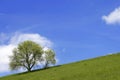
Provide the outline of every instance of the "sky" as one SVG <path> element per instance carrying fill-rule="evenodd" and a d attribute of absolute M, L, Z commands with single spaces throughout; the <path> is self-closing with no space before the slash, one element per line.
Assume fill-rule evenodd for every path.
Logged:
<path fill-rule="evenodd" d="M 69 63 L 82 60 L 88 59 L 120 52 L 120 20 L 120 0 L 0 0 L 0 76 L 4 76 L 9 74 L 14 73 L 9 70 L 9 56 L 12 55 L 12 50 L 21 42 L 27 40 L 32 40 L 45 47 L 53 48 L 56 53 L 56 57 L 57 63 L 56 65 Z"/>

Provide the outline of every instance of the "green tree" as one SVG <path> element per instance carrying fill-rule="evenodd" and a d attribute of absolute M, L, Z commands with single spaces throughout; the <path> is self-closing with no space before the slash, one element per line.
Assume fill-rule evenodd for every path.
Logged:
<path fill-rule="evenodd" d="M 44 68 L 46 68 L 50 65 L 54 65 L 56 62 L 55 56 L 55 52 L 53 50 L 49 49 L 45 51 L 44 50 L 44 55 L 43 60 L 45 63 Z"/>
<path fill-rule="evenodd" d="M 26 70 L 30 72 L 34 66 L 38 64 L 38 62 L 40 62 L 42 57 L 43 51 L 42 47 L 38 44 L 32 41 L 25 41 L 21 43 L 20 43 L 17 48 L 14 48 L 13 53 L 12 57 L 11 55 L 10 58 L 10 63 L 9 63 L 11 71 L 12 70 L 17 70 L 21 68 L 28 69 Z"/>

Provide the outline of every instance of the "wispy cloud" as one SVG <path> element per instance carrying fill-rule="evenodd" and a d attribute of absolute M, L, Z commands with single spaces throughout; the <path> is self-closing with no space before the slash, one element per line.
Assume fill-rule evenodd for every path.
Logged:
<path fill-rule="evenodd" d="M 10 43 L 6 45 L 4 44 L 0 45 L 0 72 L 4 72 L 9 71 L 9 64 L 8 66 L 9 62 L 9 56 L 13 54 L 12 53 L 13 47 L 14 49 L 17 45 L 18 44 L 23 41 L 27 40 L 31 40 L 36 42 L 44 47 L 50 47 L 50 49 L 53 45 L 53 44 L 50 40 L 45 37 L 40 35 L 41 34 L 32 34 L 26 33 L 28 34 L 20 33 L 16 33 L 11 37 L 9 38 L 8 43 Z M 4 36 L 2 33 L 3 39 L 4 37 L 5 33 Z"/>
<path fill-rule="evenodd" d="M 20 32 L 28 31 L 39 27 L 39 24 L 35 24 L 35 25 L 30 26 L 17 30 Z"/>
<path fill-rule="evenodd" d="M 102 19 L 108 24 L 120 24 L 120 7 L 117 8 L 106 16 L 107 15 L 102 16 Z"/>
<path fill-rule="evenodd" d="M 4 44 L 6 40 L 7 41 L 9 38 L 9 36 L 2 32 L 1 34 L 0 32 L 0 44 Z"/>

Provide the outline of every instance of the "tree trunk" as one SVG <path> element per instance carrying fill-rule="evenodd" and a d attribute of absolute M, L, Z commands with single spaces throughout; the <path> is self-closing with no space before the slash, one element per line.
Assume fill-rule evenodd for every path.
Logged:
<path fill-rule="evenodd" d="M 44 68 L 44 69 L 48 68 L 48 61 L 46 61 Z"/>
<path fill-rule="evenodd" d="M 29 71 L 27 72 L 31 72 L 31 69 L 30 68 L 26 69 Z"/>

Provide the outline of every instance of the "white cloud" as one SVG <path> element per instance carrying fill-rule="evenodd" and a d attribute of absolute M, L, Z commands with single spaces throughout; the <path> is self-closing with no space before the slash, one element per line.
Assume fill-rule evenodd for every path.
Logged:
<path fill-rule="evenodd" d="M 53 43 L 52 45 L 52 42 L 45 37 L 42 36 L 38 34 L 27 34 L 17 33 L 11 38 L 9 43 L 12 44 L 17 45 L 17 44 L 26 40 L 31 40 L 38 43 L 39 44 L 44 47 L 52 47 Z"/>
<path fill-rule="evenodd" d="M 8 66 L 9 62 L 9 56 L 12 55 L 12 51 L 14 47 L 15 48 L 17 45 L 18 44 L 23 41 L 27 40 L 31 40 L 36 42 L 44 47 L 52 47 L 52 42 L 45 37 L 42 36 L 38 34 L 27 34 L 19 33 L 15 33 L 15 35 L 12 35 L 14 36 L 10 38 L 8 42 L 10 43 L 6 45 L 0 45 L 0 72 L 4 72 L 9 71 L 9 64 Z"/>
<path fill-rule="evenodd" d="M 108 15 L 107 16 L 103 15 L 105 16 L 102 16 L 102 18 L 107 24 L 120 24 L 120 7 L 117 8 Z"/>
<path fill-rule="evenodd" d="M 8 66 L 9 62 L 9 58 L 8 58 L 12 53 L 12 49 L 16 46 L 14 45 L 10 45 L 12 44 L 8 45 L 4 45 L 0 46 L 0 72 L 9 71 L 9 64 Z"/>

